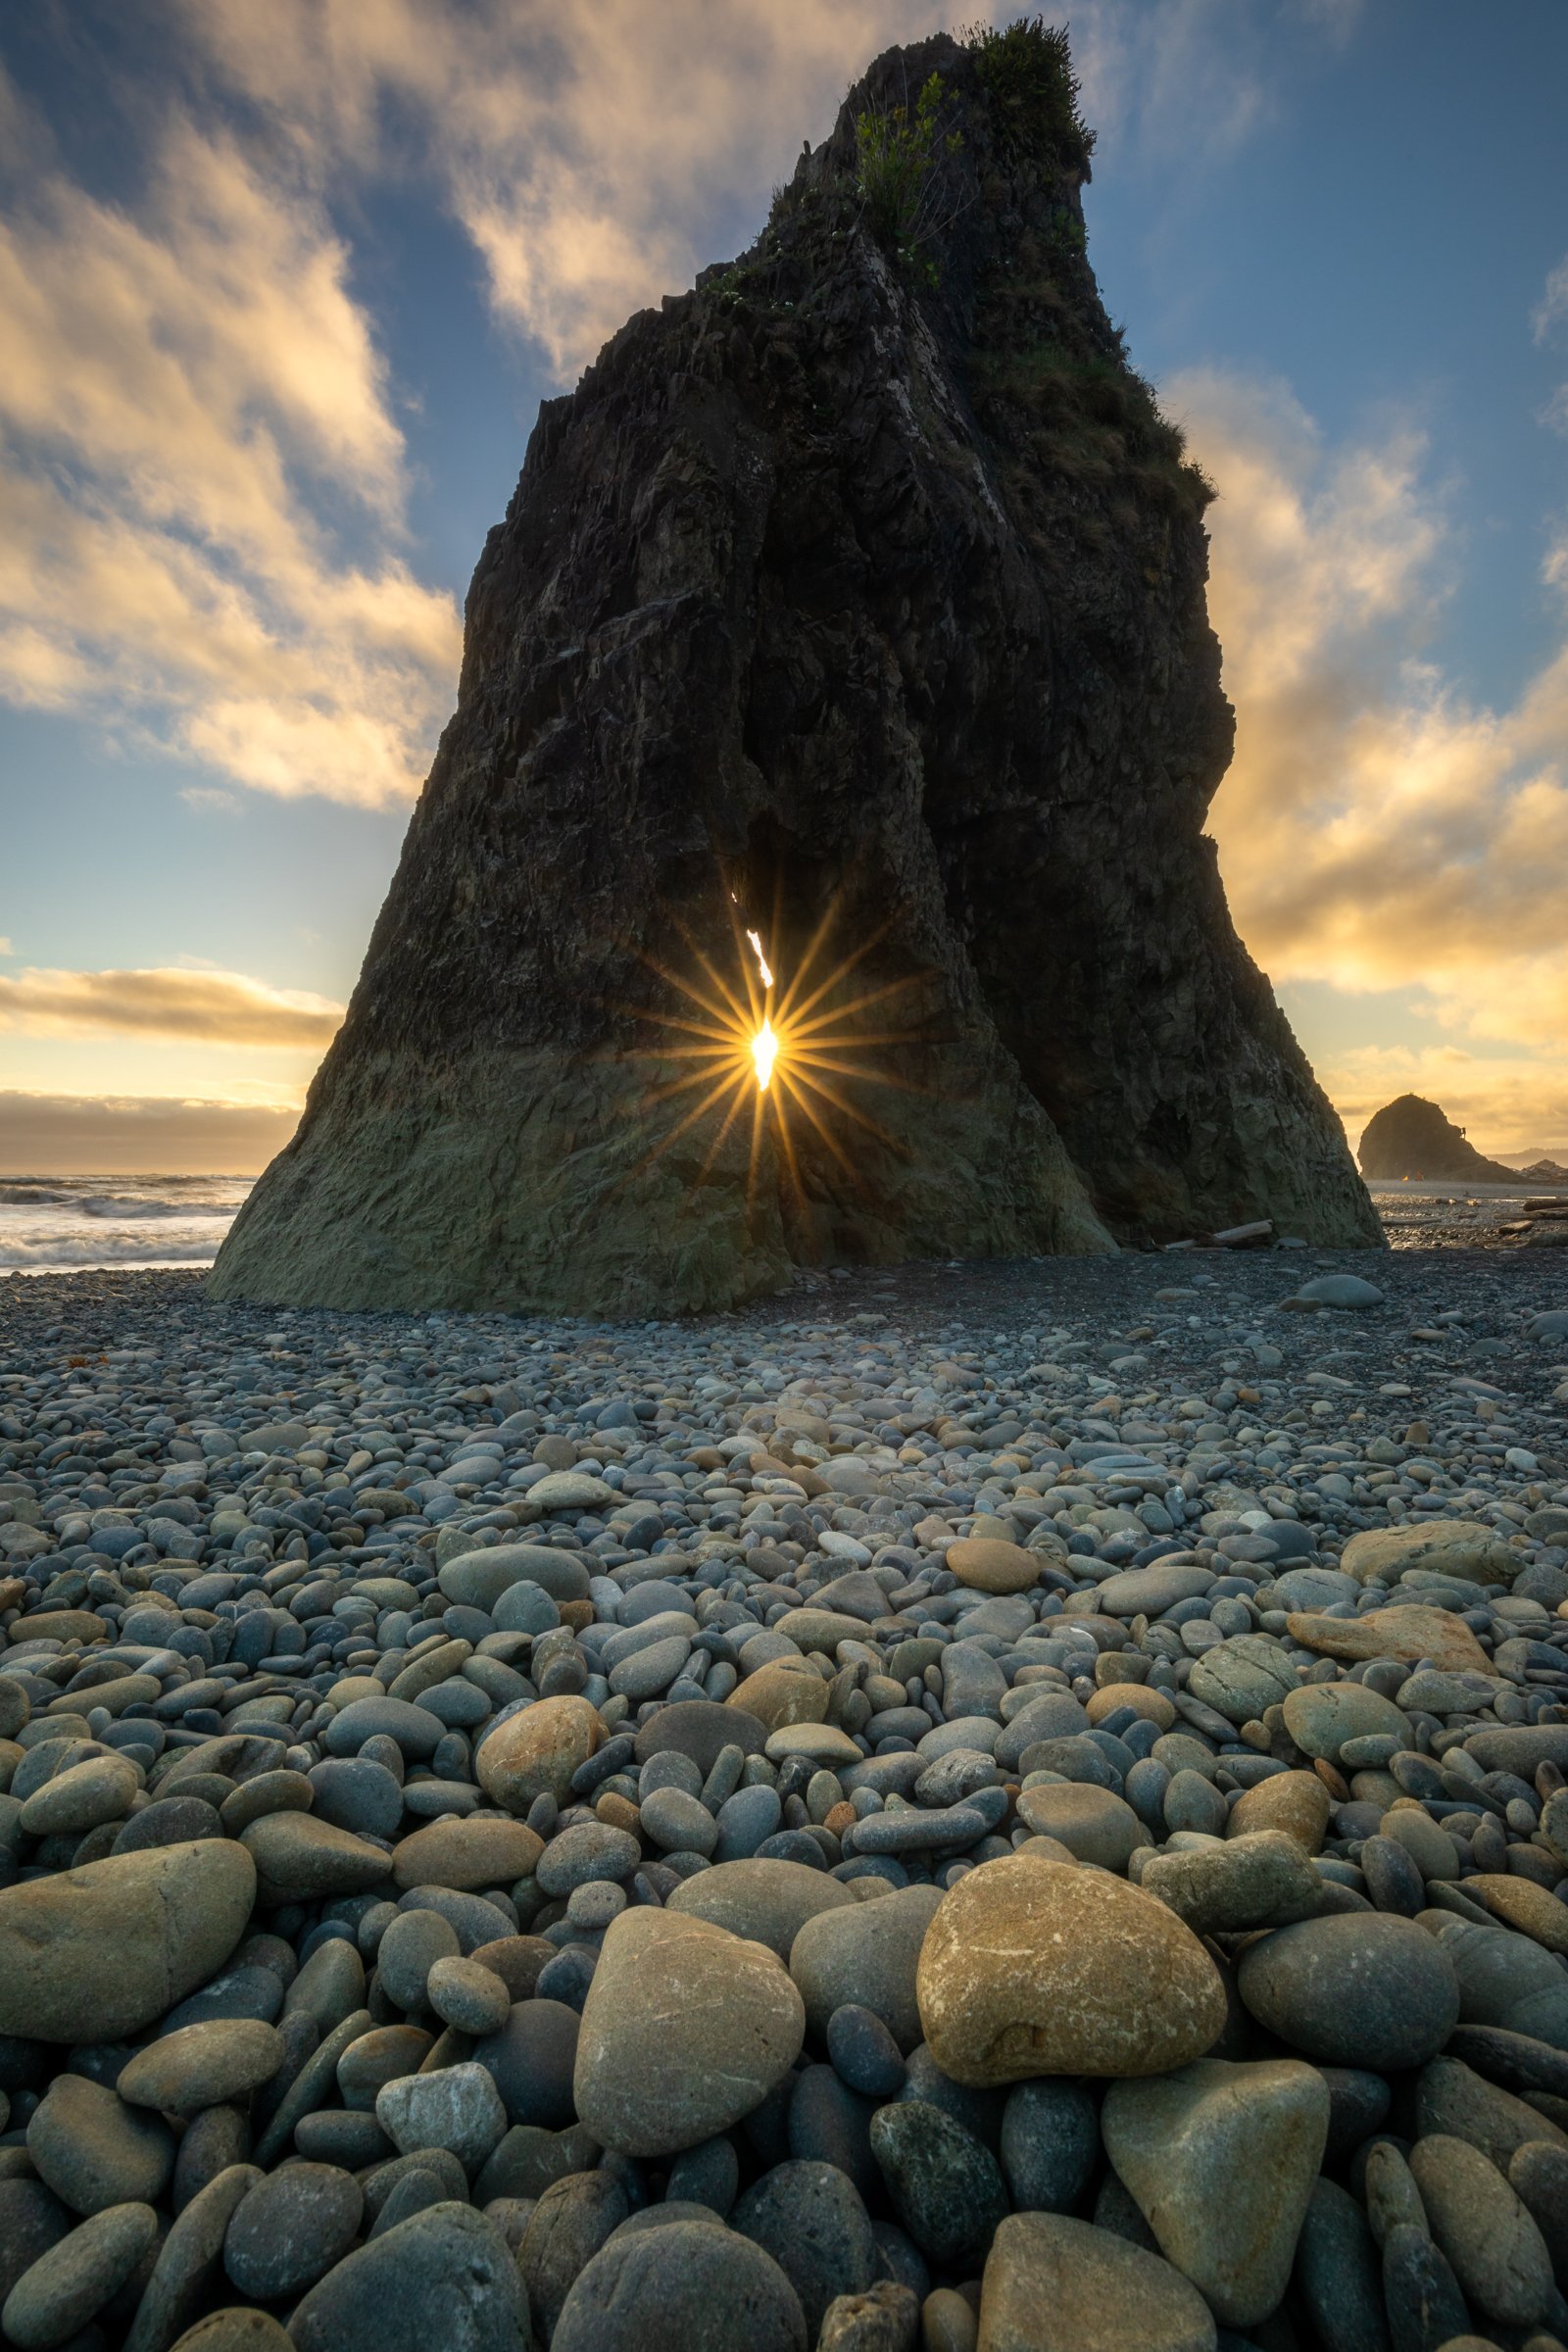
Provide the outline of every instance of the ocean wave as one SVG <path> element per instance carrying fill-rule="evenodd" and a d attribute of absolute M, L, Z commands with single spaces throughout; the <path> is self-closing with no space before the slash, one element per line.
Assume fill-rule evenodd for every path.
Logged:
<path fill-rule="evenodd" d="M 139 1233 L 90 1232 L 49 1233 L 24 1236 L 0 1231 L 0 1270 L 20 1271 L 81 1270 L 91 1267 L 129 1264 L 206 1264 L 214 1259 L 224 1229 L 201 1234 L 148 1236 Z"/>
<path fill-rule="evenodd" d="M 188 1200 L 170 1202 L 117 1195 L 84 1196 L 73 1203 L 84 1216 L 117 1220 L 148 1220 L 212 1215 L 232 1216 L 231 1204 L 216 1201 Z"/>
<path fill-rule="evenodd" d="M 47 1205 L 72 1205 L 75 1198 L 70 1191 L 42 1184 L 10 1182 L 0 1181 L 0 1206 L 11 1205 L 40 1206 Z"/>

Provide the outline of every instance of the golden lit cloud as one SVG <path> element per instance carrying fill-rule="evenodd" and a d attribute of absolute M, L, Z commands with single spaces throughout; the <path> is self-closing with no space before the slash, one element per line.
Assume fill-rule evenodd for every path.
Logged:
<path fill-rule="evenodd" d="M 31 969 L 0 977 L 0 1028 L 36 1034 L 77 1036 L 114 1032 L 176 1040 L 201 1040 L 240 1048 L 309 1048 L 323 1052 L 342 1020 L 343 1007 L 307 992 L 279 991 L 245 975 L 218 970 L 172 967 L 97 972 Z"/>
<path fill-rule="evenodd" d="M 1485 1148 L 1507 1148 L 1496 1126 L 1539 1128 L 1548 1098 L 1538 1095 L 1535 1115 L 1507 1090 L 1530 1076 L 1560 1102 L 1568 1086 L 1568 943 L 1561 912 L 1561 876 L 1568 867 L 1568 647 L 1545 664 L 1506 710 L 1472 703 L 1420 651 L 1443 583 L 1444 502 L 1422 479 L 1420 442 L 1401 429 L 1363 447 L 1327 451 L 1300 409 L 1280 389 L 1194 372 L 1163 387 L 1167 405 L 1187 422 L 1195 454 L 1216 481 L 1210 607 L 1238 717 L 1236 761 L 1214 805 L 1213 825 L 1239 928 L 1275 981 L 1322 981 L 1343 992 L 1417 991 L 1419 1005 L 1450 1039 L 1514 1048 L 1515 1062 L 1440 1058 L 1446 1108 L 1460 1104 Z M 1349 1067 L 1325 1074 L 1352 1131 L 1363 1090 Z M 1359 1066 L 1369 1083 L 1388 1065 L 1395 1093 L 1417 1077 L 1370 1055 Z"/>
<path fill-rule="evenodd" d="M 322 161 L 372 163 L 415 126 L 452 210 L 484 259 L 493 309 L 541 346 L 558 379 L 570 381 L 629 314 L 689 283 L 694 268 L 712 258 L 702 242 L 718 207 L 739 198 L 754 216 L 770 180 L 789 175 L 804 128 L 824 136 L 846 84 L 884 46 L 936 31 L 953 20 L 942 0 L 796 0 L 785 10 L 768 0 L 666 0 L 653 13 L 639 0 L 603 0 L 565 10 L 542 0 L 187 0 L 187 23 L 220 73 L 296 136 L 311 137 Z"/>
<path fill-rule="evenodd" d="M 24 707 L 128 715 L 182 753 L 261 790 L 380 806 L 416 792 L 454 688 L 461 638 L 451 599 L 419 584 L 399 553 L 405 454 L 379 354 L 347 285 L 348 254 L 310 190 L 260 169 L 232 140 L 176 117 L 161 135 L 137 216 L 92 199 L 55 170 L 38 170 L 0 232 L 0 315 L 6 318 L 6 364 L 0 371 L 0 694 Z"/>

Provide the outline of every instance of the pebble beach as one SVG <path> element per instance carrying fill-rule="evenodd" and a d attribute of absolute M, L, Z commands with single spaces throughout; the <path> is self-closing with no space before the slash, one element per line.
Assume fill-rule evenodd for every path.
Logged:
<path fill-rule="evenodd" d="M 1545 2352 L 1568 2341 L 1568 1315 L 1553 1251 L 1480 1246 L 1401 1230 L 1390 1254 L 1265 1249 L 824 1274 L 740 1314 L 657 1324 L 292 1312 L 208 1303 L 199 1273 L 126 1271 L 0 1279 L 0 2344 L 41 2352 Z"/>

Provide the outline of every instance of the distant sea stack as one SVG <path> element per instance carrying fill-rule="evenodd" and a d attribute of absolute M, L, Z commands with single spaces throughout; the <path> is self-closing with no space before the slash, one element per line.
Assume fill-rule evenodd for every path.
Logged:
<path fill-rule="evenodd" d="M 1336 1119 L 1230 917 L 1205 818 L 1234 732 L 1204 601 L 1207 488 L 1123 354 L 1086 258 L 1081 193 L 1090 162 L 1063 36 L 1021 25 L 887 52 L 850 93 L 829 139 L 804 155 L 752 250 L 626 323 L 569 396 L 543 404 L 507 519 L 490 533 L 469 592 L 461 688 L 347 1014 L 293 1141 L 261 1180 L 218 1258 L 213 1294 L 280 1303 L 645 1314 L 720 1307 L 786 1283 L 794 1264 L 1110 1250 L 1267 1218 L 1316 1244 L 1376 1244 L 1382 1237 Z M 765 1022 L 781 1053 L 765 1094 L 749 1072 L 750 1031 Z"/>
<path fill-rule="evenodd" d="M 1357 1154 L 1366 1180 L 1450 1179 L 1492 1183 L 1518 1183 L 1518 1171 L 1485 1157 L 1468 1143 L 1463 1130 L 1450 1121 L 1438 1104 L 1413 1094 L 1402 1095 L 1374 1114 L 1362 1134 Z"/>

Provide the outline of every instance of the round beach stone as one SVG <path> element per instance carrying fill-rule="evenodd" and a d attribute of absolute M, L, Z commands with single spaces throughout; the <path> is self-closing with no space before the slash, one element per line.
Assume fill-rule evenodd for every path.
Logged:
<path fill-rule="evenodd" d="M 342 2050 L 334 2070 L 337 2086 L 349 2111 L 372 2111 L 376 2095 L 386 2082 L 418 2071 L 432 2046 L 432 2034 L 423 2029 L 406 2024 L 373 2028 L 361 2034 Z"/>
<path fill-rule="evenodd" d="M 294 2340 L 275 2318 L 262 2310 L 243 2306 L 229 2306 L 207 2315 L 178 2338 L 172 2352 L 294 2352 Z"/>
<path fill-rule="evenodd" d="M 434 1910 L 416 1909 L 400 1913 L 388 1923 L 377 1948 L 376 1961 L 381 1989 L 397 2007 L 409 2013 L 426 2008 L 428 1971 L 439 1959 L 458 1956 L 461 1949 L 459 1935 L 449 1920 Z"/>
<path fill-rule="evenodd" d="M 1487 1524 L 1468 1520 L 1441 1518 L 1406 1526 L 1365 1529 L 1352 1534 L 1342 1550 L 1341 1571 L 1362 1584 L 1396 1585 L 1408 1569 L 1421 1569 L 1454 1576 L 1469 1582 L 1511 1585 L 1521 1563 L 1503 1537 Z"/>
<path fill-rule="evenodd" d="M 508 2127 L 507 2114 L 492 2074 L 481 2064 L 469 2061 L 386 2082 L 376 2095 L 375 2118 L 403 2155 L 430 2149 L 445 2149 L 456 2156 L 471 2179 L 500 2141 Z"/>
<path fill-rule="evenodd" d="M 1170 1731 L 1178 1720 L 1174 1702 L 1166 1691 L 1139 1683 L 1106 1683 L 1099 1687 L 1088 1700 L 1085 1711 L 1091 1726 L 1099 1726 L 1110 1715 L 1126 1707 L 1142 1720 L 1153 1723 L 1161 1734 Z"/>
<path fill-rule="evenodd" d="M 575 2173 L 551 2183 L 529 2212 L 517 2249 L 517 2263 L 526 2287 L 537 2338 L 549 2342 L 565 2300 L 579 2274 L 629 2213 L 624 2187 L 608 2171 Z"/>
<path fill-rule="evenodd" d="M 1082 1784 L 1071 1783 L 1023 1788 L 1017 1801 L 1018 1816 L 1035 1834 L 1054 1839 L 1080 1860 L 1116 1873 L 1123 1872 L 1132 1853 L 1148 1841 L 1148 1834 L 1132 1807 L 1109 1789 Z"/>
<path fill-rule="evenodd" d="M 916 1973 L 926 1933 L 943 1900 L 941 1890 L 927 1885 L 897 1889 L 879 1899 L 822 1910 L 802 1924 L 789 1952 L 789 1970 L 803 1997 L 811 2033 L 824 2037 L 833 2013 L 846 2003 L 858 2003 L 885 2024 L 901 2050 L 906 2052 L 924 2037 L 916 1992 Z"/>
<path fill-rule="evenodd" d="M 270 2080 L 284 2059 L 284 2037 L 271 2024 L 253 2019 L 233 2018 L 195 2023 L 168 2034 L 136 2053 L 122 2072 L 116 2085 L 119 2097 L 130 2103 L 186 2118 L 208 2107 L 243 2098 Z"/>
<path fill-rule="evenodd" d="M 510 1990 L 501 1979 L 479 1963 L 460 1957 L 444 1957 L 433 1964 L 426 1982 L 426 1998 L 435 2015 L 457 2031 L 480 2037 L 505 2027 L 512 2005 Z"/>
<path fill-rule="evenodd" d="M 639 1726 L 634 1742 L 634 1759 L 640 1766 L 657 1754 L 672 1751 L 687 1756 L 706 1777 L 727 1745 L 739 1745 L 747 1756 L 762 1752 L 766 1736 L 764 1727 L 742 1707 L 707 1699 L 691 1699 L 665 1704 Z"/>
<path fill-rule="evenodd" d="M 76 2218 L 39 2180 L 29 2175 L 0 2177 L 0 2307 L 14 2285 L 31 2264 L 69 2232 Z"/>
<path fill-rule="evenodd" d="M 805 1659 L 768 1661 L 745 1678 L 724 1703 L 752 1714 L 769 1732 L 799 1723 L 819 1723 L 825 1719 L 829 1701 L 829 1686 Z"/>
<path fill-rule="evenodd" d="M 356 1756 L 371 1738 L 389 1737 L 408 1761 L 427 1761 L 444 1734 L 444 1727 L 432 1713 L 409 1700 L 368 1695 L 355 1698 L 334 1715 L 324 1734 L 324 1744 L 330 1756 Z"/>
<path fill-rule="evenodd" d="M 347 2255 L 308 2293 L 290 2315 L 289 2332 L 297 2352 L 516 2352 L 528 2339 L 527 2299 L 512 2250 L 497 2224 L 469 2206 L 448 2200 L 426 2207 Z"/>
<path fill-rule="evenodd" d="M 265 2176 L 251 2164 L 233 2161 L 209 2178 L 202 2186 L 182 2197 L 177 2177 L 174 2193 L 176 2218 L 160 2247 L 124 2345 L 124 2352 L 161 2352 L 207 2305 L 220 2280 L 224 2238 L 236 2208 Z"/>
<path fill-rule="evenodd" d="M 255 1821 L 243 1832 L 241 1841 L 256 1863 L 259 1900 L 270 1904 L 308 1901 L 359 1893 L 380 1885 L 388 1876 L 391 1861 L 382 1849 L 311 1814 L 286 1810 Z"/>
<path fill-rule="evenodd" d="M 787 2277 L 764 2248 L 710 2217 L 706 2220 L 683 2219 L 637 2231 L 624 2225 L 585 2266 L 566 2296 L 550 2352 L 807 2352 L 809 2340 L 800 2301 Z"/>
<path fill-rule="evenodd" d="M 1448 2260 L 1472 2308 L 1508 2327 L 1525 2328 L 1545 2321 L 1553 2305 L 1554 2285 L 1551 2255 L 1536 2222 L 1502 2174 L 1485 2155 L 1462 2139 L 1433 2132 L 1418 2139 L 1408 2158 L 1434 2238 Z"/>
<path fill-rule="evenodd" d="M 1398 1604 L 1349 1619 L 1294 1611 L 1287 1616 L 1287 1629 L 1294 1639 L 1324 1656 L 1350 1662 L 1387 1658 L 1410 1664 L 1425 1660 L 1442 1671 L 1488 1673 L 1491 1661 L 1467 1624 L 1453 1612 L 1416 1604 Z M 1507 1741 L 1511 1736 L 1506 1730 L 1482 1737 Z M 1499 1759 L 1486 1762 L 1485 1769 L 1510 1768 Z M 1542 1734 L 1525 1735 L 1532 1746 Z"/>
<path fill-rule="evenodd" d="M 938 2066 L 958 2082 L 984 2086 L 1052 2074 L 1128 2077 L 1167 2072 L 1205 2053 L 1225 2024 L 1226 2002 L 1220 1976 L 1197 1937 L 1163 1905 L 1107 1873 L 1031 1857 L 1025 1851 L 973 1869 L 947 1892 L 927 1934 L 917 1971 L 917 1998 L 924 2034 Z"/>
<path fill-rule="evenodd" d="M 1213 1571 L 1197 1564 L 1182 1563 L 1168 1565 L 1156 1564 L 1108 1576 L 1097 1587 L 1094 1597 L 1096 1609 L 1108 1616 L 1127 1620 L 1139 1615 L 1157 1617 L 1181 1600 L 1205 1594 L 1215 1580 Z"/>
<path fill-rule="evenodd" d="M 431 1822 L 398 1842 L 391 1857 L 394 1884 L 402 1891 L 424 1886 L 445 1886 L 463 1891 L 478 1891 L 507 1885 L 535 1871 L 544 1841 L 519 1821 L 495 1817 L 465 1818 L 450 1816 Z"/>
<path fill-rule="evenodd" d="M 1003 2220 L 997 2230 L 983 2277 L 978 2343 L 981 2352 L 1215 2352 L 1215 2322 L 1200 2294 L 1171 2264 L 1109 2230 L 1065 2216 L 1024 2212 Z"/>
<path fill-rule="evenodd" d="M 718 1838 L 717 1821 L 700 1799 L 677 1788 L 662 1788 L 645 1796 L 640 1805 L 640 1832 L 662 1852 L 694 1852 L 706 1857 L 712 1852 Z"/>
<path fill-rule="evenodd" d="M 316 2283 L 349 2251 L 359 2230 L 365 2203 L 360 2184 L 348 2172 L 333 2164 L 292 2163 L 257 2181 L 234 2212 L 223 2240 L 223 2261 L 227 2276 L 240 2292 L 265 2303 L 292 2298 Z"/>
<path fill-rule="evenodd" d="M 35 1838 L 65 1834 L 79 1835 L 108 1822 L 120 1821 L 127 1814 L 141 1783 L 135 1768 L 126 1757 L 114 1753 L 91 1757 L 54 1776 L 23 1802 L 18 1824 L 24 1835 Z"/>
<path fill-rule="evenodd" d="M 133 2273 L 156 2241 L 159 2218 L 148 2203 L 128 2201 L 95 2214 L 42 2254 L 20 2278 L 0 2311 L 0 2329 L 18 2352 L 48 2352 L 78 2334 Z"/>
<path fill-rule="evenodd" d="M 1408 1721 L 1395 1702 L 1361 1684 L 1342 1682 L 1306 1685 L 1292 1691 L 1283 1702 L 1284 1721 L 1293 1740 L 1306 1755 L 1336 1762 L 1347 1740 L 1389 1734 L 1404 1748 L 1412 1739 Z"/>
<path fill-rule="evenodd" d="M 868 2291 L 881 2268 L 869 2218 L 859 2193 L 843 2170 L 829 2163 L 792 2160 L 773 2167 L 743 2195 L 730 2216 L 731 2227 L 772 2256 L 796 2289 L 806 2319 L 808 2342 L 816 2342 L 828 2307 L 838 2296 Z"/>
<path fill-rule="evenodd" d="M 464 1552 L 441 1567 L 437 1581 L 448 1600 L 492 1614 L 503 1593 L 520 1582 L 542 1589 L 556 1604 L 588 1598 L 590 1578 L 580 1559 L 552 1546 L 526 1544 L 504 1544 Z"/>
<path fill-rule="evenodd" d="M 0 2032 L 64 2044 L 118 2039 L 138 2034 L 224 1964 L 246 1931 L 256 1894 L 256 1867 L 245 1846 L 226 1838 L 202 1840 L 113 1856 L 78 1868 L 21 1882 L 0 1891 Z"/>
<path fill-rule="evenodd" d="M 1298 1687 L 1294 1666 L 1283 1645 L 1268 1635 L 1249 1634 L 1226 1639 L 1195 1660 L 1189 1686 L 1190 1694 L 1237 1725 L 1261 1718 L 1269 1705 L 1280 1703 Z"/>
<path fill-rule="evenodd" d="M 1162 2252 L 1200 2291 L 1219 2321 L 1243 2329 L 1276 2309 L 1289 2280 L 1297 2242 L 1324 2151 L 1330 2116 L 1329 2089 L 1317 2069 L 1294 2060 L 1242 2064 L 1205 2058 L 1160 2079 L 1111 2083 L 1102 2112 L 1102 2132 L 1109 2160 L 1152 2229 Z"/>
<path fill-rule="evenodd" d="M 842 2002 L 829 2018 L 825 2036 L 830 2063 L 843 2084 L 858 2093 L 880 2100 L 897 2095 L 905 2081 L 906 2070 L 900 2046 L 882 2018 L 859 2002 Z"/>
<path fill-rule="evenodd" d="M 855 1765 L 862 1761 L 862 1752 L 851 1736 L 840 1728 L 823 1722 L 787 1725 L 768 1735 L 764 1751 L 768 1760 L 777 1764 L 796 1757 L 803 1758 L 817 1766 L 831 1768 L 846 1764 Z"/>
<path fill-rule="evenodd" d="M 1290 1837 L 1306 1856 L 1320 1852 L 1328 1829 L 1331 1802 L 1327 1788 L 1315 1773 L 1289 1771 L 1272 1775 L 1245 1792 L 1230 1809 L 1225 1834 L 1232 1840 L 1270 1831 Z"/>
<path fill-rule="evenodd" d="M 1041 1557 L 1017 1544 L 994 1538 L 958 1538 L 946 1551 L 944 1564 L 962 1586 L 991 1594 L 1004 1595 L 1031 1592 L 1039 1581 Z"/>
<path fill-rule="evenodd" d="M 627 1831 L 604 1822 L 580 1822 L 553 1836 L 534 1868 L 540 1891 L 554 1898 L 567 1897 L 579 1888 L 600 1883 L 617 1884 L 631 1878 L 643 1859 L 638 1839 Z"/>
<path fill-rule="evenodd" d="M 561 1804 L 568 1797 L 572 1778 L 598 1747 L 604 1730 L 597 1711 L 586 1699 L 571 1694 L 540 1699 L 500 1724 L 481 1744 L 474 1762 L 477 1777 L 486 1793 L 510 1814 L 524 1818 L 539 1795 L 549 1793 Z"/>
<path fill-rule="evenodd" d="M 861 1908 L 849 1887 L 823 1871 L 790 1859 L 757 1858 L 718 1863 L 678 1885 L 668 1896 L 666 1907 L 672 1914 L 702 1919 L 742 1938 L 764 1944 L 787 1963 L 804 1924 L 821 1914 L 849 1912 Z"/>
<path fill-rule="evenodd" d="M 56 2077 L 27 2125 L 26 2149 L 37 2174 L 73 2212 L 89 2216 L 125 2203 L 153 2203 L 161 2195 L 173 2168 L 175 2140 L 160 2119 L 126 2105 L 114 2089 L 83 2075 L 64 2073 Z"/>
<path fill-rule="evenodd" d="M 1315 1915 L 1324 1904 L 1323 1882 L 1297 1839 L 1275 1829 L 1241 1836 L 1211 1847 L 1156 1853 L 1145 1863 L 1139 1884 L 1143 1891 L 1162 1901 L 1198 1935 L 1224 1934 L 1281 1927 Z"/>
<path fill-rule="evenodd" d="M 359 1834 L 395 1838 L 403 1816 L 402 1783 L 387 1765 L 371 1758 L 358 1755 L 326 1758 L 313 1767 L 306 1784 L 310 1810 L 340 1828 Z"/>
<path fill-rule="evenodd" d="M 580 2014 L 566 2003 L 543 1995 L 514 2003 L 502 2027 L 476 2043 L 472 2056 L 493 2076 L 511 2124 L 553 2131 L 566 2129 L 575 2119 L 573 2077 L 581 2027 Z"/>
<path fill-rule="evenodd" d="M 1000 2138 L 1000 2159 L 1013 2204 L 1020 2209 L 1070 2212 L 1076 2206 L 1099 2160 L 1101 2148 L 1099 2106 L 1083 2084 L 1050 2078 L 1017 2083 L 1006 2096 Z"/>
<path fill-rule="evenodd" d="M 598 1966 L 585 2002 L 574 2071 L 574 2090 L 578 2117 L 601 2144 L 634 2157 L 676 2153 L 726 2131 L 757 2107 L 789 2071 L 801 2049 L 807 2024 L 801 1994 L 773 1953 L 696 1918 L 639 1907 L 621 1914 L 606 1932 Z"/>
<path fill-rule="evenodd" d="M 1006 2187 L 992 2151 L 944 2109 L 928 2101 L 906 2098 L 879 2108 L 870 2121 L 870 2142 L 900 2222 L 927 2260 L 940 2269 L 967 2272 L 983 2261 L 995 2230 L 1009 2208 Z"/>
<path fill-rule="evenodd" d="M 1395 1804 L 1383 1817 L 1380 1834 L 1399 1844 L 1411 1857 L 1425 1882 L 1457 1880 L 1459 1873 L 1459 1858 L 1452 1838 L 1417 1804 Z"/>
<path fill-rule="evenodd" d="M 1568 1956 L 1568 1907 L 1546 1888 L 1523 1878 L 1506 1873 L 1478 1873 L 1464 1882 L 1464 1892 L 1483 1902 L 1498 1919 L 1553 1952 Z"/>
<path fill-rule="evenodd" d="M 1387 2073 L 1423 2065 L 1441 2050 L 1458 2020 L 1461 1996 L 1453 1969 L 1438 1942 L 1414 1922 L 1392 1914 L 1357 1912 L 1307 1920 L 1280 1929 L 1245 1949 L 1236 1979 L 1241 1997 L 1250 2014 L 1291 2047 L 1319 2063 Z"/>

